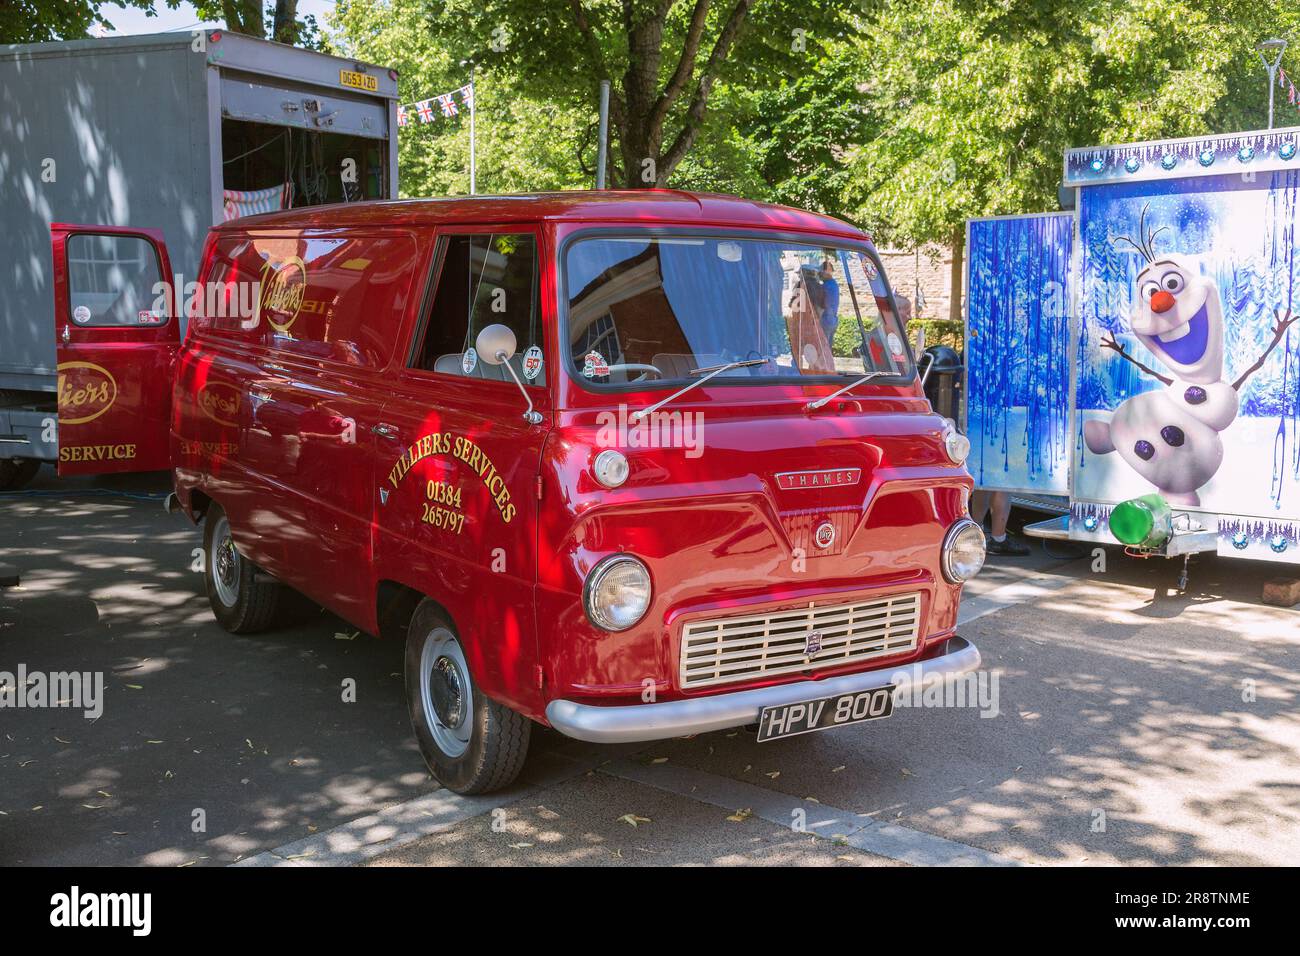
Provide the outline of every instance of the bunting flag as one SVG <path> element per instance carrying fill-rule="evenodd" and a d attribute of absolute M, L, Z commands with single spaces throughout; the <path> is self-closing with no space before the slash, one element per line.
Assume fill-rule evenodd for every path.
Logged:
<path fill-rule="evenodd" d="M 442 117 L 451 117 L 459 115 L 461 108 L 474 110 L 474 88 L 472 83 L 452 91 L 434 96 L 415 102 L 397 106 L 398 126 L 405 127 L 416 121 L 422 124 L 430 123 L 437 117 L 433 104 L 436 103 Z M 460 100 L 460 105 L 456 101 L 457 96 Z"/>
<path fill-rule="evenodd" d="M 1287 90 L 1287 96 L 1289 104 L 1300 109 L 1300 93 L 1290 78 L 1283 69 L 1279 69 L 1278 74 L 1278 85 Z"/>

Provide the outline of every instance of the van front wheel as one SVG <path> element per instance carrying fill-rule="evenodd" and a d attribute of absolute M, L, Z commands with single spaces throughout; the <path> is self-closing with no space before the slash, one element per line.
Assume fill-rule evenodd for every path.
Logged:
<path fill-rule="evenodd" d="M 228 519 L 223 510 L 214 503 L 208 508 L 205 523 L 204 571 L 206 589 L 213 614 L 224 629 L 232 633 L 252 633 L 264 629 L 273 619 L 281 586 L 276 581 L 258 580 L 258 569 L 236 549 Z"/>
<path fill-rule="evenodd" d="M 512 783 L 524 766 L 532 723 L 525 717 L 486 697 L 473 679 L 460 641 L 447 616 L 428 598 L 418 606 L 408 627 L 405 654 L 405 671 L 408 707 L 420 750 L 433 776 L 445 787 L 461 794 L 479 794 L 499 789 Z"/>

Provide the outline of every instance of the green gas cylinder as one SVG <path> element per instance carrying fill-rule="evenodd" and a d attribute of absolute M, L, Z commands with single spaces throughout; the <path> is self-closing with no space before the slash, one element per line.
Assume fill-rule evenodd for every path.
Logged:
<path fill-rule="evenodd" d="M 1172 535 L 1172 511 L 1167 501 L 1159 493 L 1152 493 L 1125 501 L 1115 506 L 1109 517 L 1109 528 L 1114 537 L 1123 544 L 1146 549 L 1159 549 Z"/>

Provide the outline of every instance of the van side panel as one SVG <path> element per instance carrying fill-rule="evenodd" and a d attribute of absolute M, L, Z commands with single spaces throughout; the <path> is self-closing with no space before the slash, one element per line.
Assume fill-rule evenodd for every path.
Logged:
<path fill-rule="evenodd" d="M 236 541 L 258 565 L 361 628 L 375 632 L 373 552 L 375 424 L 417 275 L 421 248 L 412 232 L 367 230 L 222 233 L 216 243 L 210 285 L 224 286 L 231 276 L 237 280 L 238 314 L 196 319 L 191 351 L 196 355 L 191 379 L 183 385 L 192 432 L 179 431 L 181 460 L 206 482 L 205 492 L 227 509 Z M 257 285 L 252 316 L 245 313 L 250 277 Z M 205 436 L 216 438 L 216 448 L 206 448 Z"/>

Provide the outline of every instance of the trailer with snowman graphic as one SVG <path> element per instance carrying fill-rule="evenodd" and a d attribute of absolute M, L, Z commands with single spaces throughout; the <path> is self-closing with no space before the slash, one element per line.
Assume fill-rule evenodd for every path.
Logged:
<path fill-rule="evenodd" d="M 970 221 L 967 232 L 967 433 L 972 443 L 970 468 L 982 488 L 1067 496 L 1068 514 L 1025 528 L 1033 536 L 1124 545 L 1140 553 L 1174 556 L 1209 551 L 1229 556 L 1300 564 L 1300 142 L 1299 128 L 1068 150 L 1062 192 L 1068 212 Z"/>

